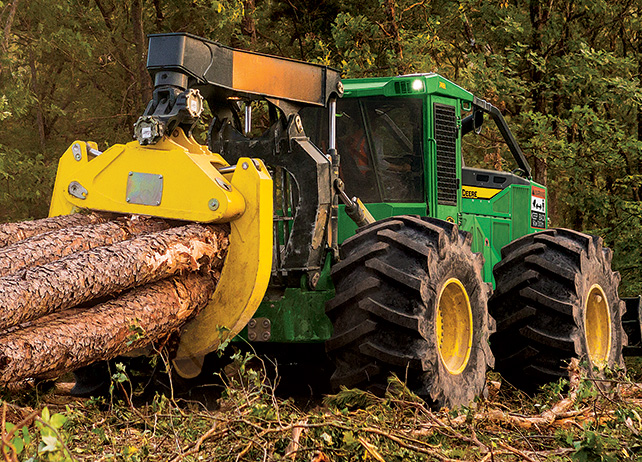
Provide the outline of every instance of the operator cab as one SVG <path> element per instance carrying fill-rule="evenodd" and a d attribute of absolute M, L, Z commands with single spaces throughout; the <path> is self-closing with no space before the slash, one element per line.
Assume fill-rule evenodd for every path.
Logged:
<path fill-rule="evenodd" d="M 340 156 L 340 176 L 346 186 L 346 192 L 350 197 L 357 196 L 365 203 L 402 202 L 423 202 L 425 197 L 424 182 L 423 130 L 423 102 L 421 98 L 406 98 L 373 96 L 364 98 L 344 98 L 337 101 L 337 150 Z M 322 149 L 327 136 L 326 116 L 317 108 L 305 108 L 301 113 L 307 133 L 313 143 Z"/>

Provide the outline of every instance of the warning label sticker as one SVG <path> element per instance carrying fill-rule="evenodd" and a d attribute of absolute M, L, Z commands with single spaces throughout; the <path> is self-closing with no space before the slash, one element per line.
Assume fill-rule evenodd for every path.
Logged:
<path fill-rule="evenodd" d="M 545 191 L 543 188 L 532 186 L 531 203 L 531 227 L 533 228 L 546 229 L 546 198 Z"/>

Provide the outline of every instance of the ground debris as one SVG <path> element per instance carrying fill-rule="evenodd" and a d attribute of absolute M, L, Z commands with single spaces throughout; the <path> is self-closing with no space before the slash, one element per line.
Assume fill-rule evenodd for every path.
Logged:
<path fill-rule="evenodd" d="M 131 395 L 122 401 L 115 395 L 108 400 L 79 400 L 54 409 L 68 419 L 60 433 L 73 458 L 59 460 L 242 461 L 270 460 L 331 462 L 359 460 L 380 461 L 579 461 L 636 460 L 642 446 L 642 388 L 621 374 L 611 380 L 610 387 L 600 387 L 583 373 L 577 363 L 570 364 L 570 379 L 545 387 L 537 396 L 527 397 L 492 373 L 489 380 L 497 383 L 489 398 L 455 410 L 432 410 L 393 376 L 390 380 L 387 395 L 380 397 L 358 390 L 345 389 L 307 410 L 301 410 L 292 400 L 280 397 L 262 369 L 250 365 L 257 358 L 250 354 L 237 353 L 234 357 L 236 374 L 226 378 L 217 411 L 206 411 L 198 403 L 182 401 L 159 393 L 152 399 L 135 405 Z M 46 395 L 34 409 L 40 410 L 48 403 Z"/>

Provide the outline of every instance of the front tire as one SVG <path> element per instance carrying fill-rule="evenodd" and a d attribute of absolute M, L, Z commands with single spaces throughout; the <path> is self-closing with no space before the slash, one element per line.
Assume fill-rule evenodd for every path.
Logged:
<path fill-rule="evenodd" d="M 572 357 L 587 363 L 589 376 L 599 378 L 603 376 L 605 369 L 623 365 L 622 349 L 627 339 L 622 327 L 622 315 L 626 307 L 618 296 L 619 274 L 611 270 L 612 251 L 604 246 L 601 238 L 566 229 L 554 229 L 528 235 L 514 241 L 502 249 L 502 259 L 494 268 L 496 290 L 489 302 L 489 310 L 497 322 L 497 332 L 491 336 L 491 346 L 496 359 L 496 370 L 514 385 L 528 392 L 536 391 L 539 386 L 569 375 L 565 368 Z"/>
<path fill-rule="evenodd" d="M 346 240 L 341 247 L 341 261 L 333 267 L 332 276 L 336 291 L 335 297 L 327 303 L 326 311 L 334 326 L 333 336 L 326 344 L 326 350 L 337 367 L 330 381 L 336 390 L 341 386 L 361 388 L 380 393 L 385 390 L 388 376 L 393 373 L 406 382 L 411 389 L 436 407 L 453 407 L 469 403 L 484 390 L 486 369 L 494 363 L 488 343 L 489 334 L 495 328 L 487 310 L 487 302 L 491 289 L 482 279 L 483 255 L 471 253 L 471 234 L 458 230 L 456 225 L 438 219 L 401 216 L 380 221 L 359 229 L 356 235 Z"/>

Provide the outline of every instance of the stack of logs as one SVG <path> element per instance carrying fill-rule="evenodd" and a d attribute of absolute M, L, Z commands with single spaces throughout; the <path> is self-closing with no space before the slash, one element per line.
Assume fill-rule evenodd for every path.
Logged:
<path fill-rule="evenodd" d="M 0 383 L 8 383 L 34 377 L 53 377 L 99 360 L 109 359 L 162 339 L 176 331 L 206 305 L 216 286 L 228 245 L 228 226 L 173 223 L 156 218 L 137 216 L 118 217 L 113 215 L 92 213 L 57 217 L 27 222 L 0 224 Z"/>

